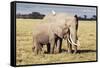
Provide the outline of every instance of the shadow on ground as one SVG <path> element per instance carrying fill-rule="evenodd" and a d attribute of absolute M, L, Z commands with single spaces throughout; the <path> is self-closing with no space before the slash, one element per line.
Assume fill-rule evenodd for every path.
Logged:
<path fill-rule="evenodd" d="M 92 51 L 92 53 L 97 51 L 96 50 L 77 50 L 77 53 L 80 53 L 78 54 L 83 53 L 91 53 Z M 64 49 L 62 49 L 60 53 L 64 53 L 64 52 L 68 53 L 68 51 Z M 43 52 L 46 54 L 51 54 L 45 51 Z M 74 50 L 72 50 L 72 52 L 73 54 Z M 56 53 L 55 52 L 55 54 L 56 54 Z"/>
<path fill-rule="evenodd" d="M 77 50 L 77 53 L 87 53 L 92 52 L 96 52 L 96 50 Z M 69 52 L 67 50 L 63 49 L 62 48 L 62 52 Z M 72 54 L 74 51 L 75 50 L 72 50 Z"/>

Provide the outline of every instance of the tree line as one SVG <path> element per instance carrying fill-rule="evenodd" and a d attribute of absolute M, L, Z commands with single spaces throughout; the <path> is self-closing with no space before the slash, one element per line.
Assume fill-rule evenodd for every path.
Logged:
<path fill-rule="evenodd" d="M 17 14 L 16 13 L 16 18 L 29 19 L 42 19 L 46 16 L 45 15 L 38 12 L 33 12 L 29 14 L 19 14 L 21 13 Z M 82 17 L 77 15 L 79 20 L 96 20 L 97 18 L 97 16 L 95 15 L 91 16 L 93 17 L 88 18 L 87 15 L 85 15 Z"/>
<path fill-rule="evenodd" d="M 78 19 L 81 20 L 96 20 L 97 18 L 97 16 L 96 15 L 92 15 L 92 17 L 88 18 L 87 15 L 82 16 L 84 17 L 79 16 Z"/>
<path fill-rule="evenodd" d="M 38 13 L 40 12 L 33 12 L 29 14 L 19 14 L 21 13 L 17 14 L 16 13 L 16 18 L 29 19 L 44 19 L 42 18 L 46 15 L 42 14 Z"/>

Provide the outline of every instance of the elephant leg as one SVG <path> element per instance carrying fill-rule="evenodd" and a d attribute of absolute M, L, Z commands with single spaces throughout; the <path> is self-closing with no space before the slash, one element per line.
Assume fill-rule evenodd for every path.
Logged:
<path fill-rule="evenodd" d="M 56 43 L 57 43 L 56 46 L 57 46 L 56 51 L 56 53 L 60 53 L 61 52 L 62 40 L 63 39 L 58 39 Z"/>
<path fill-rule="evenodd" d="M 67 43 L 68 53 L 72 53 L 72 46 L 67 39 Z"/>
<path fill-rule="evenodd" d="M 38 45 L 36 40 L 35 42 L 34 40 L 32 49 L 36 56 L 38 53 Z"/>
<path fill-rule="evenodd" d="M 35 46 L 33 46 L 32 49 L 33 53 L 35 50 Z"/>
<path fill-rule="evenodd" d="M 52 55 L 54 52 L 55 42 L 56 41 L 52 39 L 50 43 L 51 43 L 51 47 L 50 52 Z"/>
<path fill-rule="evenodd" d="M 37 43 L 35 45 L 35 50 L 34 48 L 35 55 L 42 53 L 42 48 L 43 48 L 41 44 Z"/>
<path fill-rule="evenodd" d="M 39 54 L 38 53 L 38 45 L 36 45 L 34 51 L 35 55 Z"/>
<path fill-rule="evenodd" d="M 72 45 L 70 43 L 68 46 L 68 53 L 72 53 Z"/>
<path fill-rule="evenodd" d="M 77 53 L 77 45 L 72 46 L 74 47 L 74 53 Z"/>
<path fill-rule="evenodd" d="M 50 53 L 50 43 L 48 43 L 47 46 L 47 53 Z"/>

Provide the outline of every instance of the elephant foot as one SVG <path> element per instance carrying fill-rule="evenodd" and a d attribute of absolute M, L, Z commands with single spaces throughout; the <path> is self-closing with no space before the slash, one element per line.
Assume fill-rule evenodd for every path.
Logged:
<path fill-rule="evenodd" d="M 39 54 L 35 53 L 34 52 L 34 56 L 37 56 Z"/>
<path fill-rule="evenodd" d="M 77 52 L 77 46 L 75 44 L 74 48 L 74 52 L 72 53 L 76 54 Z"/>
<path fill-rule="evenodd" d="M 50 54 L 50 52 L 49 52 L 45 52 L 43 53 Z"/>
<path fill-rule="evenodd" d="M 36 47 L 32 47 L 32 51 L 34 52 L 35 48 Z"/>
<path fill-rule="evenodd" d="M 72 52 L 72 50 L 67 50 L 69 51 L 67 52 L 71 54 Z"/>
<path fill-rule="evenodd" d="M 43 54 L 39 55 L 41 58 L 46 57 L 44 56 L 46 55 Z"/>
<path fill-rule="evenodd" d="M 74 51 L 73 54 L 76 54 L 77 52 L 78 51 Z"/>
<path fill-rule="evenodd" d="M 53 52 L 56 54 L 61 53 L 61 50 L 57 50 L 57 49 Z"/>
<path fill-rule="evenodd" d="M 44 51 L 45 54 L 50 54 L 50 51 L 46 50 L 48 51 Z"/>
<path fill-rule="evenodd" d="M 50 54 L 53 54 L 55 52 L 51 51 Z"/>
<path fill-rule="evenodd" d="M 58 54 L 60 52 L 56 51 L 55 50 L 54 54 Z"/>

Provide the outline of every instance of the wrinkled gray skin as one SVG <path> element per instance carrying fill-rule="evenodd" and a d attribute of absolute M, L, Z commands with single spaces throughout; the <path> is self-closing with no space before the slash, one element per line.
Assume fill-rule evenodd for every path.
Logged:
<path fill-rule="evenodd" d="M 44 50 L 42 50 L 43 46 L 43 45 L 47 45 L 47 52 L 52 54 L 53 52 L 54 54 L 54 49 L 56 46 L 54 45 L 59 44 L 60 45 L 63 38 L 67 38 L 68 28 L 68 27 L 65 22 L 61 23 L 62 22 L 54 23 L 49 23 L 42 22 L 42 23 L 37 25 L 32 29 L 34 30 L 33 33 L 33 51 L 35 51 L 35 54 L 38 54 Z"/>
<path fill-rule="evenodd" d="M 57 22 L 63 22 L 61 23 L 65 22 L 67 25 L 69 29 L 68 33 L 66 34 L 67 36 L 67 42 L 68 46 L 67 44 L 68 48 L 68 53 L 72 53 L 72 45 L 74 48 L 74 53 L 78 52 L 77 51 L 77 45 L 76 45 L 69 43 L 68 38 L 71 42 L 71 40 L 72 37 L 73 42 L 77 44 L 78 37 L 77 37 L 78 23 L 78 19 L 76 15 L 75 16 L 64 13 L 56 13 L 54 16 L 51 12 L 51 14 L 48 14 L 48 15 L 44 17 L 44 21 L 56 23 L 60 24 Z M 59 40 L 55 43 L 57 43 L 57 52 L 59 53 L 61 51 L 61 47 L 62 43 L 61 45 L 62 41 L 63 40 L 59 41 Z M 70 39 L 70 34 L 71 36 L 71 37 Z"/>

